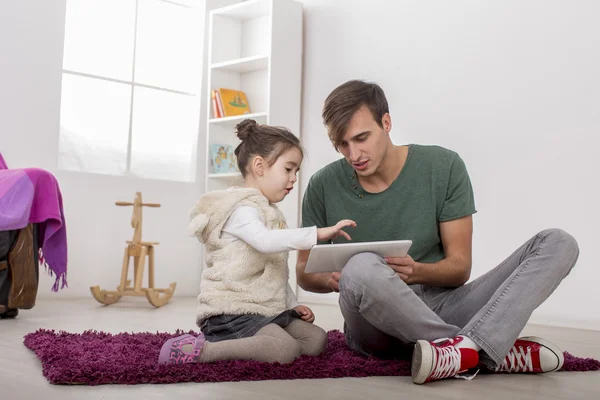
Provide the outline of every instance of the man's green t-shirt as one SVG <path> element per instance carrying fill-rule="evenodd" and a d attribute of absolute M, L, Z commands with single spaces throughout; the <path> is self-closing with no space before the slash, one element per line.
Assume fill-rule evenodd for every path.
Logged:
<path fill-rule="evenodd" d="M 410 144 L 407 159 L 400 173 L 391 186 L 381 193 L 369 193 L 362 188 L 353 169 L 344 158 L 325 166 L 312 176 L 305 192 L 302 207 L 302 227 L 312 226 L 323 227 L 331 226 L 343 219 L 351 219 L 357 223 L 357 228 L 345 228 L 355 242 L 394 240 L 413 240 L 409 253 L 415 261 L 430 263 L 437 262 L 445 257 L 439 230 L 439 223 L 470 215 L 476 212 L 472 187 L 465 164 L 458 154 L 442 147 Z M 337 243 L 347 242 L 343 237 L 338 237 L 332 242 Z"/>

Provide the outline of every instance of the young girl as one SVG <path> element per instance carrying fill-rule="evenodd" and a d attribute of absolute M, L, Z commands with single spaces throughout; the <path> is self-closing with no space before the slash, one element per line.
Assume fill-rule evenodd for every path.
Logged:
<path fill-rule="evenodd" d="M 303 354 L 318 355 L 326 348 L 327 336 L 324 330 L 312 324 L 315 317 L 309 308 L 298 303 L 288 283 L 288 251 L 293 250 L 309 249 L 319 241 L 342 235 L 350 240 L 349 236 L 342 228 L 356 225 L 354 221 L 342 220 L 332 227 L 322 228 L 310 227 L 298 229 L 287 229 L 285 218 L 275 205 L 283 200 L 293 188 L 304 156 L 298 138 L 286 129 L 257 124 L 254 120 L 246 119 L 236 126 L 237 134 L 242 143 L 235 150 L 240 171 L 245 179 L 244 187 L 237 187 L 205 194 L 191 212 L 190 233 L 196 236 L 205 246 L 206 267 L 203 272 L 198 299 L 197 323 L 203 332 L 197 337 L 187 334 L 168 340 L 162 347 L 159 357 L 160 364 L 178 364 L 238 359 L 288 363 Z"/>

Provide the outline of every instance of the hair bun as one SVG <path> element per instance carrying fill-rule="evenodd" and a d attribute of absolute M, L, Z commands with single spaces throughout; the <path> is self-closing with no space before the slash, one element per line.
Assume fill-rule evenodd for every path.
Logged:
<path fill-rule="evenodd" d="M 237 136 L 241 141 L 247 140 L 249 136 L 255 133 L 258 129 L 258 125 L 256 121 L 252 119 L 245 119 L 236 125 Z"/>

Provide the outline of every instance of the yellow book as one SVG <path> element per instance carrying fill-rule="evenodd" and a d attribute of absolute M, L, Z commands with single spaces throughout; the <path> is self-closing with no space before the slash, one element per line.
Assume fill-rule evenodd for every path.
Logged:
<path fill-rule="evenodd" d="M 250 109 L 246 95 L 244 92 L 230 89 L 220 88 L 219 91 L 220 96 L 224 114 L 225 117 L 248 114 L 250 113 Z"/>

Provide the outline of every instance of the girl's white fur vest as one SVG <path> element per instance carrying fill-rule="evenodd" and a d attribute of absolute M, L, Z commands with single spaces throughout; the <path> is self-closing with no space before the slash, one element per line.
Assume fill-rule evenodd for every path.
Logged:
<path fill-rule="evenodd" d="M 288 252 L 269 254 L 260 253 L 241 239 L 233 241 L 221 239 L 221 233 L 226 221 L 236 208 L 242 206 L 251 206 L 257 209 L 262 220 L 268 229 L 281 229 L 286 227 L 285 217 L 275 205 L 271 205 L 266 198 L 255 189 L 236 187 L 204 194 L 190 212 L 189 234 L 196 236 L 205 246 L 204 255 L 206 266 L 203 271 L 198 299 L 197 322 L 199 327 L 203 320 L 209 317 L 222 314 L 240 315 L 245 314 L 256 314 L 266 316 L 274 316 L 286 310 L 286 292 L 289 273 L 288 268 Z"/>

